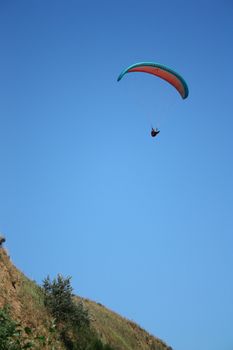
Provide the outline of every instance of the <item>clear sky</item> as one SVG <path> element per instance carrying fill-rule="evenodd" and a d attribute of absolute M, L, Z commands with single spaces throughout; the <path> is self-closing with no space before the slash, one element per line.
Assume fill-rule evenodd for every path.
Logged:
<path fill-rule="evenodd" d="M 48 274 L 53 277 L 60 273 L 71 278 L 76 293 L 102 303 L 124 316 L 135 321 L 150 332 L 164 340 L 176 350 L 233 350 L 233 252 L 233 88 L 233 0 L 210 1 L 104 0 L 95 1 L 65 0 L 0 0 L 0 231 L 6 235 L 8 250 L 13 261 L 26 275 L 40 283 Z M 140 73 L 128 74 L 118 83 L 117 78 L 121 70 L 139 61 L 155 61 L 175 69 L 184 77 L 189 86 L 190 94 L 188 100 L 182 100 L 176 90 L 158 78 Z M 161 128 L 159 136 L 153 140 L 150 136 L 150 123 Z"/>

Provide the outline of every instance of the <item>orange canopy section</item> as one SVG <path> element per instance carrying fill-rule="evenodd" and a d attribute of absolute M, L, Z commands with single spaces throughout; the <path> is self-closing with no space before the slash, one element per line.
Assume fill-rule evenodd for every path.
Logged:
<path fill-rule="evenodd" d="M 142 72 L 151 74 L 161 78 L 171 84 L 180 94 L 183 99 L 187 98 L 189 93 L 188 87 L 187 84 L 183 78 L 177 73 L 173 70 L 163 65 L 152 62 L 141 62 L 130 66 L 124 70 L 122 71 L 117 80 L 120 81 L 122 78 L 126 73 L 135 72 Z"/>

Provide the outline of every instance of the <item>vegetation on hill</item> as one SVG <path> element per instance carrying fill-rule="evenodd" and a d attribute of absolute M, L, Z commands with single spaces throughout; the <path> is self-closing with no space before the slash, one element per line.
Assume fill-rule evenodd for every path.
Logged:
<path fill-rule="evenodd" d="M 66 278 L 59 274 L 52 281 L 49 276 L 45 278 L 41 286 L 30 280 L 12 264 L 5 250 L 1 246 L 0 251 L 0 350 L 21 350 L 26 349 L 43 350 L 172 350 L 165 343 L 149 334 L 144 330 L 131 321 L 125 319 L 101 305 L 86 299 L 74 296 L 70 277 Z"/>
<path fill-rule="evenodd" d="M 82 350 L 86 349 L 89 350 L 115 350 L 107 344 L 104 345 L 100 339 L 98 339 L 96 334 L 90 327 L 90 323 L 88 310 L 84 306 L 81 300 L 75 301 L 73 297 L 73 289 L 71 285 L 71 277 L 65 278 L 61 275 L 59 275 L 51 281 L 49 276 L 44 280 L 42 289 L 44 294 L 44 303 L 48 310 L 55 319 L 56 321 L 58 331 L 59 329 L 60 338 L 67 349 Z"/>

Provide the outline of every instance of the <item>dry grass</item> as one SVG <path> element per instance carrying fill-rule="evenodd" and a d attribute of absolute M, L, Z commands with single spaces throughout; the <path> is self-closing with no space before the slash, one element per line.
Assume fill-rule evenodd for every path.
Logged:
<path fill-rule="evenodd" d="M 87 299 L 83 299 L 85 305 L 89 311 L 91 318 L 92 327 L 93 327 L 104 343 L 108 343 L 113 346 L 117 350 L 168 350 L 169 348 L 164 342 L 157 338 L 149 334 L 143 329 L 137 325 L 133 322 L 126 319 L 122 317 L 116 313 L 111 311 L 100 304 L 91 301 Z"/>

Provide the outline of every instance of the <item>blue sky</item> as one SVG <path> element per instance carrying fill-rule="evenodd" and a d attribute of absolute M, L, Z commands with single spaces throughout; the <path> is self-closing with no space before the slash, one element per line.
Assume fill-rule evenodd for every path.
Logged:
<path fill-rule="evenodd" d="M 232 123 L 233 107 L 232 89 L 233 63 L 233 4 L 231 0 L 217 1 L 80 1 L 40 0 L 6 1 L 0 0 L 0 165 L 0 231 L 6 235 L 8 249 L 14 263 L 27 275 L 39 283 L 48 273 L 52 278 L 58 273 L 72 276 L 72 283 L 76 293 L 102 303 L 126 317 L 135 321 L 150 332 L 164 340 L 176 350 L 198 349 L 229 350 L 233 348 L 233 279 L 232 275 L 233 255 L 233 155 Z M 139 61 L 154 61 L 175 68 L 189 84 L 190 96 L 185 102 L 170 85 L 152 76 L 137 73 L 127 75 L 118 84 L 116 80 L 121 70 Z M 153 140 L 150 136 L 150 123 L 161 128 L 159 136 Z"/>

